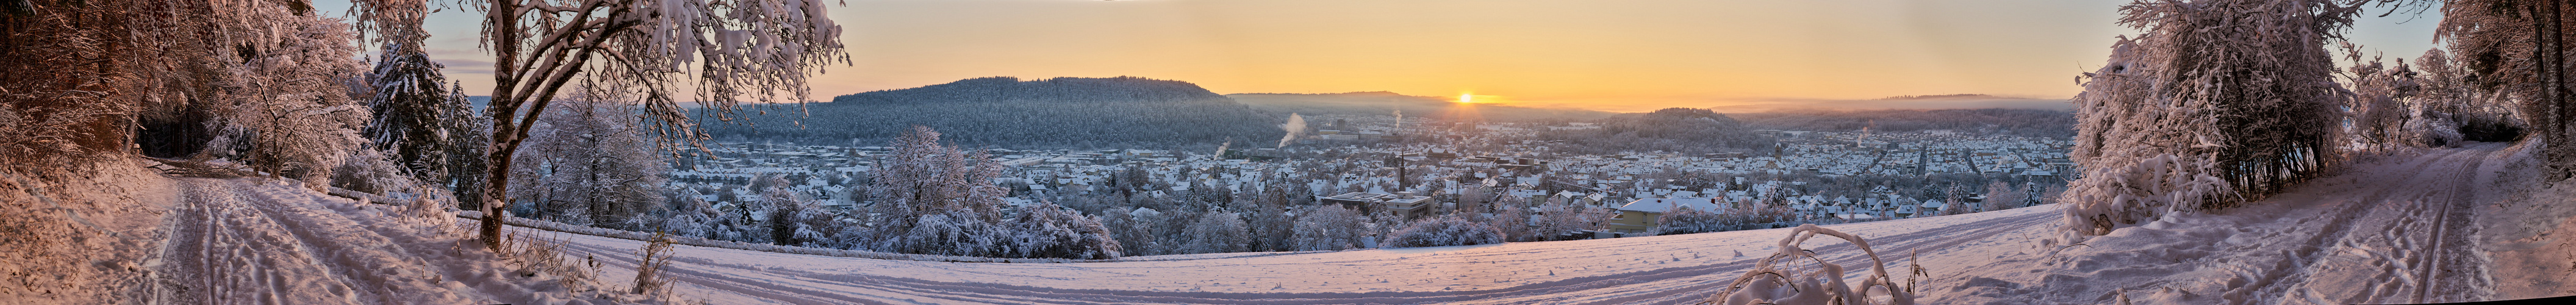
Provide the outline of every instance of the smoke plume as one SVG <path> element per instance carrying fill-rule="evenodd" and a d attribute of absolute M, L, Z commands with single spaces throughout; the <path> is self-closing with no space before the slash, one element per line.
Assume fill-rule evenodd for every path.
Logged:
<path fill-rule="evenodd" d="M 1280 141 L 1277 147 L 1283 148 L 1301 135 L 1307 129 L 1307 125 L 1300 115 L 1292 113 L 1285 124 L 1280 125 L 1287 133 Z"/>
<path fill-rule="evenodd" d="M 1212 159 L 1223 160 L 1225 157 L 1225 153 L 1229 150 L 1232 143 L 1232 140 L 1229 136 L 1226 141 L 1217 149 L 1215 154 Z"/>

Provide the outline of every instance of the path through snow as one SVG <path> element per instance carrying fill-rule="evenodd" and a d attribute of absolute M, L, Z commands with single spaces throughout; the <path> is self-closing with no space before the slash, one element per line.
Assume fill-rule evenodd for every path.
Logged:
<path fill-rule="evenodd" d="M 158 303 L 257 304 L 485 304 L 508 303 L 566 304 L 614 302 L 566 297 L 557 281 L 513 272 L 497 257 L 466 239 L 461 229 L 428 225 L 433 222 L 397 216 L 385 205 L 363 204 L 261 179 L 177 179 L 180 201 L 166 219 L 167 244 L 162 247 L 160 270 L 174 279 L 162 283 L 151 293 Z"/>
<path fill-rule="evenodd" d="M 2231 304 L 2425 302 L 2485 299 L 2488 277 L 2475 253 L 2472 182 L 2489 180 L 2480 164 L 2513 154 L 2504 144 L 2483 144 L 2370 161 L 2244 208 L 2213 214 L 2195 214 L 2121 230 L 2069 248 L 2042 242 L 2056 236 L 2061 214 L 2054 205 L 1965 215 L 1827 226 L 1866 237 L 1888 257 L 1892 274 L 1904 272 L 1907 252 L 1915 252 L 1934 277 L 1919 288 L 1928 304 L 2102 303 L 2121 294 L 2144 303 Z M 1578 304 L 1695 303 L 1739 274 L 1751 260 L 1768 253 L 1787 230 L 1776 229 L 1632 238 L 1405 249 L 1380 249 L 1281 255 L 1210 255 L 1153 257 L 1154 261 L 1035 264 L 926 262 L 811 256 L 679 245 L 671 274 L 684 294 L 726 304 L 948 303 L 1186 303 L 1275 304 L 1352 303 Z M 570 252 L 594 254 L 610 266 L 603 278 L 630 279 L 637 241 L 564 234 Z M 1827 259 L 1858 269 L 1867 259 L 1842 242 L 1819 240 L 1807 245 Z"/>

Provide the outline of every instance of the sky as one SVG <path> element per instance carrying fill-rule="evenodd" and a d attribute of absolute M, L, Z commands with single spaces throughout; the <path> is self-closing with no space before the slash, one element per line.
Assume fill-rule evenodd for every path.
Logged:
<path fill-rule="evenodd" d="M 1036 78 L 1129 76 L 1188 81 L 1218 93 L 1323 93 L 1385 91 L 1424 96 L 1476 95 L 1481 102 L 1630 112 L 1672 107 L 1702 108 L 1764 103 L 1832 104 L 1902 95 L 1981 94 L 2061 100 L 2081 91 L 2073 77 L 2100 67 L 2115 37 L 2137 32 L 2114 24 L 2120 0 L 1851 0 L 1819 1 L 1661 0 L 846 0 L 830 9 L 853 61 L 828 68 L 808 81 L 816 100 L 865 91 L 908 88 L 986 76 Z M 447 65 L 446 73 L 477 95 L 491 91 L 490 57 L 474 39 L 480 17 L 469 9 L 450 8 L 429 17 L 431 57 Z M 2362 19 L 2348 35 L 2354 42 L 2397 58 L 2412 58 L 2431 47 L 2437 12 Z M 325 13 L 345 11 L 345 0 L 316 2 Z"/>

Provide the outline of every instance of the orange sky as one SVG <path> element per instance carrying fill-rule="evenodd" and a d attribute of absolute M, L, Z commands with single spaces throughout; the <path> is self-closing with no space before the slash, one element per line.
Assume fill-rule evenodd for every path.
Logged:
<path fill-rule="evenodd" d="M 1891 96 L 1974 93 L 2059 100 L 2080 91 L 2072 77 L 2100 65 L 2114 36 L 2135 32 L 2113 25 L 2118 0 L 1859 0 L 1803 1 L 1663 0 L 850 0 L 833 11 L 855 63 L 813 77 L 814 99 L 872 90 L 908 88 L 988 75 L 1031 78 L 1132 76 L 1191 81 L 1218 93 L 1314 93 L 1391 91 L 1412 95 L 1453 97 L 1468 92 L 1515 104 L 1634 112 L 1669 107 L 1713 107 L 1748 101 L 1868 99 Z M 476 16 L 452 9 L 432 18 L 434 55 L 450 65 L 449 73 L 477 93 L 489 91 L 488 56 L 471 47 Z M 2413 57 L 2429 46 L 2431 17 L 2399 26 L 2405 16 L 2365 20 L 2354 36 L 2359 43 L 2387 48 L 2393 57 Z"/>

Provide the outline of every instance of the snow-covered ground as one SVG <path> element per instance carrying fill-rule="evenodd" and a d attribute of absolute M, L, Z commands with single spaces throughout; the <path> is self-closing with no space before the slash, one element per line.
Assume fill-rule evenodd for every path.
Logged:
<path fill-rule="evenodd" d="M 2282 304 L 2438 302 L 2568 295 L 2576 246 L 2561 237 L 2576 235 L 2567 198 L 2576 198 L 2576 187 L 2547 187 L 2531 181 L 2534 164 L 2519 146 L 2480 144 L 2370 159 L 2243 208 L 2213 213 L 2186 213 L 2067 245 L 2058 241 L 2062 212 L 2053 205 L 1985 213 L 1828 226 L 1868 238 L 1897 274 L 1916 256 L 1931 276 L 1917 290 L 1928 304 L 2044 304 L 2077 303 Z M 820 256 L 679 245 L 670 271 L 682 295 L 719 304 L 983 303 L 1177 303 L 1288 304 L 1337 303 L 1580 304 L 1698 303 L 1774 248 L 1786 229 L 1474 246 L 1299 253 L 1244 253 L 1141 257 L 1112 262 L 1052 263 L 972 263 Z M 559 240 L 572 257 L 595 259 L 602 267 L 593 284 L 580 284 L 483 251 L 446 215 L 422 217 L 262 179 L 120 178 L 136 204 L 119 209 L 83 209 L 85 226 L 107 230 L 117 243 L 159 244 L 151 254 L 99 254 L 100 282 L 127 283 L 98 287 L 136 303 L 405 304 L 414 303 L 622 303 L 635 298 L 595 291 L 625 287 L 641 242 L 625 239 L 521 229 L 534 237 Z M 1820 239 L 1805 245 L 1827 260 L 1860 269 L 1868 259 L 1840 240 Z"/>
<path fill-rule="evenodd" d="M 2519 148 L 2491 143 L 2355 162 L 2349 169 L 2242 208 L 2207 214 L 2185 214 L 2067 246 L 2055 243 L 2062 214 L 2054 205 L 1965 215 L 1828 226 L 1866 237 L 1888 260 L 1892 272 L 1903 272 L 1907 253 L 1916 253 L 1933 278 L 1917 287 L 1927 304 L 2107 303 L 2123 297 L 2142 303 L 2304 304 L 2461 301 L 2500 297 L 2489 288 L 2497 276 L 2551 271 L 2489 269 L 2477 238 L 2476 205 L 2520 198 L 2501 194 L 2526 183 L 2510 181 Z M 1785 236 L 1783 229 L 1613 239 L 1272 255 L 1247 254 L 1158 257 L 1153 261 L 1033 264 L 932 262 L 828 257 L 681 246 L 672 271 L 683 294 L 725 304 L 956 303 L 1184 303 L 1267 304 L 1350 303 L 1584 304 L 1696 303 L 1722 287 Z M 563 234 L 568 250 L 595 256 L 608 266 L 603 278 L 628 278 L 640 243 L 630 240 Z M 1808 244 L 1824 258 L 1859 269 L 1868 259 L 1841 242 L 1820 240 Z"/>
<path fill-rule="evenodd" d="M 146 303 L 225 304 L 616 304 L 641 300 L 631 295 L 600 294 L 590 285 L 566 282 L 564 273 L 526 272 L 528 265 L 487 252 L 447 215 L 401 215 L 396 208 L 325 195 L 282 180 L 185 178 L 170 180 L 178 193 L 162 228 L 167 237 L 160 254 L 141 263 L 161 274 L 156 284 L 141 287 Z"/>

